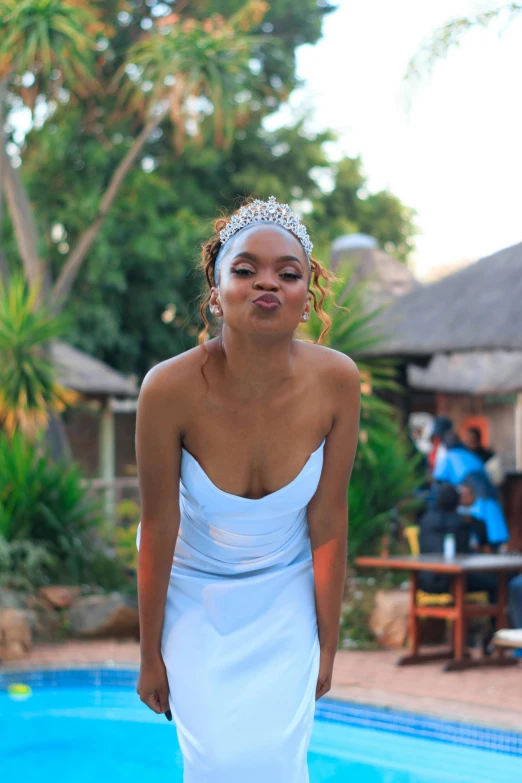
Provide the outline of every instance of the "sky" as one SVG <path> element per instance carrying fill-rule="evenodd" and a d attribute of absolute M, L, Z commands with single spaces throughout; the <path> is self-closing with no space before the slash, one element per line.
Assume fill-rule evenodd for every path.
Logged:
<path fill-rule="evenodd" d="M 340 135 L 331 155 L 360 155 L 370 191 L 387 188 L 417 211 L 416 222 L 420 230 L 412 268 L 421 279 L 429 279 L 451 265 L 483 257 L 522 240 L 522 106 L 520 84 L 522 73 L 522 14 L 509 26 L 495 24 L 487 29 L 476 29 L 464 34 L 459 45 L 416 85 L 408 85 L 403 78 L 409 61 L 432 31 L 455 16 L 472 14 L 478 9 L 506 3 L 493 0 L 481 3 L 463 0 L 338 0 L 338 9 L 325 19 L 323 39 L 316 45 L 299 47 L 297 58 L 298 74 L 306 83 L 293 94 L 289 106 L 278 119 L 306 112 L 312 129 L 331 127 Z"/>

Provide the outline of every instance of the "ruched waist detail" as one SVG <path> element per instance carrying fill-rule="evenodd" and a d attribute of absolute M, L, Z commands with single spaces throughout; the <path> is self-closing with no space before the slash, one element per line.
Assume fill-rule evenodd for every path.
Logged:
<path fill-rule="evenodd" d="M 286 566 L 296 560 L 300 561 L 311 556 L 307 522 L 306 508 L 301 509 L 297 515 L 294 511 L 283 513 L 266 526 L 253 524 L 253 520 L 245 513 L 241 531 L 227 529 L 226 519 L 213 518 L 209 520 L 208 515 L 203 516 L 199 507 L 190 503 L 186 494 L 180 496 L 181 518 L 174 558 L 174 566 L 221 575 L 235 575 L 256 572 L 269 568 Z M 235 514 L 234 523 L 240 522 Z"/>

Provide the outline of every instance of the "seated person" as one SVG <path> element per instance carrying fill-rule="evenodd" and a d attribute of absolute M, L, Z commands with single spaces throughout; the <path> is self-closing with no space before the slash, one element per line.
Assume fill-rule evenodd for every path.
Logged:
<path fill-rule="evenodd" d="M 473 546 L 478 545 L 479 551 L 487 545 L 483 522 L 467 519 L 457 511 L 460 501 L 460 495 L 456 488 L 448 483 L 442 483 L 439 489 L 434 508 L 428 510 L 421 516 L 419 543 L 421 554 L 443 554 L 444 536 L 449 533 L 455 536 L 457 554 L 470 554 L 474 551 Z M 484 591 L 488 593 L 490 603 L 496 603 L 498 591 L 498 576 L 485 572 L 471 573 L 466 576 L 466 591 Z M 444 593 L 450 591 L 451 579 L 450 575 L 421 571 L 419 575 L 419 587 L 425 591 L 432 593 Z M 476 544 L 472 538 L 476 537 Z"/>
<path fill-rule="evenodd" d="M 498 494 L 487 473 L 481 459 L 466 448 L 455 433 L 451 432 L 445 436 L 446 452 L 443 458 L 435 467 L 433 477 L 436 481 L 449 483 L 455 486 L 465 484 L 472 487 L 475 499 L 470 509 L 470 514 L 483 520 L 487 526 L 488 540 L 494 552 L 502 547 L 509 539 L 509 534 L 503 511 L 498 499 Z"/>
<path fill-rule="evenodd" d="M 456 511 L 462 516 L 462 522 L 467 525 L 468 533 L 469 553 L 477 554 L 484 553 L 491 553 L 493 549 L 488 539 L 486 523 L 477 516 L 473 514 L 472 510 L 476 499 L 474 493 L 472 485 L 465 481 L 457 487 L 459 493 L 460 501 Z"/>
<path fill-rule="evenodd" d="M 479 475 L 471 474 L 464 479 L 459 486 L 460 500 L 459 512 L 482 520 L 486 527 L 489 551 L 496 552 L 504 549 L 509 539 L 509 534 L 502 510 L 497 500 L 491 497 L 488 486 L 484 484 L 483 477 Z"/>

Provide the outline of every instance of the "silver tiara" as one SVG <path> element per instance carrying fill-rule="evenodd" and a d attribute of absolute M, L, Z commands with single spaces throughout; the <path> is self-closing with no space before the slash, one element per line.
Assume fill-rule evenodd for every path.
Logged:
<path fill-rule="evenodd" d="M 271 222 L 280 225 L 295 235 L 301 243 L 307 255 L 310 256 L 313 246 L 305 227 L 287 204 L 281 204 L 277 202 L 275 196 L 270 196 L 267 202 L 260 200 L 255 200 L 242 207 L 237 213 L 233 215 L 225 228 L 220 231 L 220 238 L 222 245 L 239 230 L 249 225 L 262 221 Z"/>

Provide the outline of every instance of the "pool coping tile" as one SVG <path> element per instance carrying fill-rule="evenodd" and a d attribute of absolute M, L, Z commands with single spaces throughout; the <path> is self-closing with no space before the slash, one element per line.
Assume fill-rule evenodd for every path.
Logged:
<path fill-rule="evenodd" d="M 470 724 L 398 710 L 342 701 L 323 697 L 315 703 L 315 716 L 317 720 L 332 721 L 349 725 L 422 738 L 522 757 L 522 733 Z M 0 672 L 0 690 L 6 690 L 10 685 L 21 682 L 33 688 L 46 687 L 112 687 L 135 688 L 139 669 L 133 665 L 113 664 L 109 663 L 99 666 L 40 667 L 36 670 L 17 667 L 3 668 Z"/>

